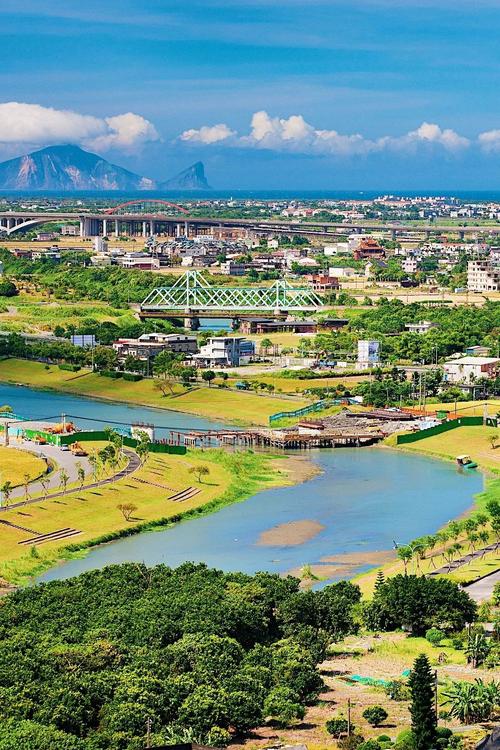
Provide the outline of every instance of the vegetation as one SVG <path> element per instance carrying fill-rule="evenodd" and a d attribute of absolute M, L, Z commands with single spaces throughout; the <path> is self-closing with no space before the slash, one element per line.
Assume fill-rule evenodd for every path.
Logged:
<path fill-rule="evenodd" d="M 28 451 L 16 448 L 0 446 L 0 480 L 2 483 L 9 482 L 11 489 L 22 484 L 21 480 L 24 475 L 28 475 L 28 481 L 32 481 L 47 472 L 47 465 L 44 460 Z"/>
<path fill-rule="evenodd" d="M 435 693 L 435 679 L 426 656 L 422 654 L 415 660 L 409 681 L 411 696 L 410 712 L 412 721 L 412 730 L 415 750 L 428 750 L 433 747 L 436 739 L 437 716 L 434 709 Z"/>
<path fill-rule="evenodd" d="M 350 583 L 337 583 L 317 593 L 300 594 L 298 580 L 262 573 L 252 576 L 223 573 L 188 563 L 175 570 L 161 566 L 150 569 L 138 564 L 113 566 L 65 581 L 54 582 L 8 595 L 0 609 L 0 698 L 3 721 L 15 722 L 45 750 L 106 748 L 112 750 L 145 746 L 147 719 L 153 723 L 155 744 L 165 742 L 172 733 L 190 732 L 197 741 L 206 742 L 247 732 L 270 716 L 285 724 L 303 715 L 303 706 L 316 698 L 324 685 L 315 665 L 323 658 L 326 638 L 340 638 L 354 630 L 353 608 L 359 599 L 359 590 Z"/>

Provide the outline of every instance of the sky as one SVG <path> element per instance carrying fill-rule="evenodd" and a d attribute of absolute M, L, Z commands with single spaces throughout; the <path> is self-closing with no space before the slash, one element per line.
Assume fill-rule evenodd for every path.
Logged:
<path fill-rule="evenodd" d="M 203 161 L 210 184 L 219 189 L 355 190 L 494 190 L 500 188 L 500 0 L 251 0 L 20 0 L 0 1 L 0 158 L 8 158 L 55 143 L 74 143 L 153 179 L 165 179 L 197 160 Z"/>

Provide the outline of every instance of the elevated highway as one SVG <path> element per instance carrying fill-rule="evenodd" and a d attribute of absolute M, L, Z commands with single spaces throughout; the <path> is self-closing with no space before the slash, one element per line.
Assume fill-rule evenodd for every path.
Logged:
<path fill-rule="evenodd" d="M 302 222 L 295 220 L 276 219 L 270 220 L 236 219 L 190 216 L 185 213 L 122 213 L 114 209 L 108 209 L 102 212 L 75 213 L 67 212 L 44 212 L 22 211 L 0 212 L 0 233 L 8 236 L 52 221 L 78 224 L 80 237 L 109 236 L 149 236 L 155 234 L 163 234 L 171 236 L 190 236 L 209 231 L 215 227 L 233 229 L 247 229 L 262 235 L 270 234 L 274 235 L 293 234 L 331 238 L 335 235 L 356 232 L 382 232 L 394 237 L 405 235 L 424 237 L 449 234 L 461 237 L 500 236 L 500 223 L 493 225 L 446 225 L 426 224 L 418 225 L 398 223 L 360 222 L 350 223 L 315 221 Z"/>

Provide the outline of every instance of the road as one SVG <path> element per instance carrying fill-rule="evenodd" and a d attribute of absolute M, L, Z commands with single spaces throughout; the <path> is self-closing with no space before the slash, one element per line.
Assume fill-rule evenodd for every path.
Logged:
<path fill-rule="evenodd" d="M 472 584 L 468 585 L 465 589 L 472 599 L 478 603 L 491 599 L 493 592 L 496 583 L 500 583 L 500 569 Z"/>

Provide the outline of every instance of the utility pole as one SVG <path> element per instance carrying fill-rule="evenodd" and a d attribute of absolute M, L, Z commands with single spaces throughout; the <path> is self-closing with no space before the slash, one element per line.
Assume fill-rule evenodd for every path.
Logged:
<path fill-rule="evenodd" d="M 151 746 L 151 737 L 152 721 L 150 717 L 147 717 L 146 724 L 146 748 L 150 748 Z"/>
<path fill-rule="evenodd" d="M 349 737 L 351 734 L 351 698 L 347 698 L 347 736 Z"/>
<path fill-rule="evenodd" d="M 436 721 L 437 723 L 438 717 L 438 677 L 437 668 L 434 672 L 434 705 Z"/>

